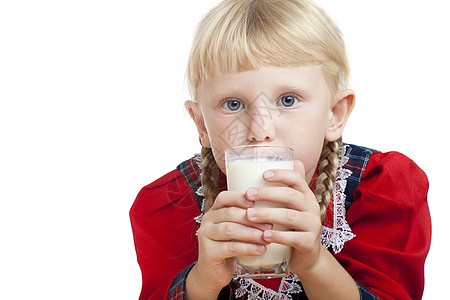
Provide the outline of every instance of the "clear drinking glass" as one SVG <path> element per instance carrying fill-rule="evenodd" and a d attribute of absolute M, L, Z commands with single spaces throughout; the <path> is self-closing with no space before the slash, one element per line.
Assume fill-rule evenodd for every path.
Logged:
<path fill-rule="evenodd" d="M 245 193 L 248 188 L 252 187 L 283 186 L 283 184 L 277 183 L 269 183 L 263 179 L 263 174 L 266 170 L 273 169 L 293 169 L 293 151 L 290 147 L 274 146 L 241 146 L 226 150 L 225 155 L 227 179 L 228 190 Z M 292 251 L 292 247 L 274 243 L 267 245 L 267 250 L 262 256 L 250 256 L 236 257 L 236 272 L 238 276 L 253 278 L 267 278 L 280 277 L 289 273 L 289 267 Z M 285 207 L 281 204 L 265 201 L 256 201 L 254 207 Z M 284 226 L 274 224 L 273 230 L 290 230 Z"/>

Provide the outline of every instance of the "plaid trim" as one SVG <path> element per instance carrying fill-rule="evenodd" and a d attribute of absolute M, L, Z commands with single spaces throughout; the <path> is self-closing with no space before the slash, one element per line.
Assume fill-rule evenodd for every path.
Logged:
<path fill-rule="evenodd" d="M 232 280 L 232 282 L 231 283 L 223 288 L 222 289 L 219 294 L 217 299 L 220 300 L 231 300 L 236 299 L 234 296 L 234 291 L 239 287 L 234 285 Z"/>
<path fill-rule="evenodd" d="M 359 290 L 360 296 L 360 300 L 379 300 L 379 297 L 376 296 L 369 291 L 358 283 L 356 283 Z"/>
<path fill-rule="evenodd" d="M 203 197 L 196 192 L 202 187 L 201 180 L 201 175 L 200 177 L 201 171 L 199 165 L 201 158 L 200 154 L 196 154 L 195 156 L 183 162 L 176 167 L 185 178 L 188 183 L 196 196 L 200 209 L 202 206 Z"/>
<path fill-rule="evenodd" d="M 235 292 L 240 286 L 239 282 L 237 280 L 233 279 L 232 280 L 228 286 L 229 292 L 229 297 L 228 299 L 238 299 L 236 298 L 235 297 Z M 244 296 L 240 297 L 243 299 Z M 222 299 L 224 300 L 228 298 L 226 298 Z"/>
<path fill-rule="evenodd" d="M 345 191 L 346 199 L 345 204 L 345 208 L 347 212 L 354 199 L 354 191 L 358 186 L 360 182 L 363 173 L 372 154 L 379 151 L 351 144 L 347 144 L 343 143 L 343 146 L 346 146 L 347 150 L 345 156 L 349 158 L 349 160 L 344 167 L 352 172 L 351 176 L 347 178 L 347 185 Z"/>
<path fill-rule="evenodd" d="M 351 144 L 342 144 L 347 147 L 347 150 L 345 156 L 349 158 L 349 161 L 345 164 L 345 168 L 353 172 L 347 179 L 347 185 L 345 191 L 346 199 L 345 204 L 345 208 L 347 212 L 352 203 L 354 199 L 354 192 L 359 185 L 361 178 L 370 159 L 371 155 L 379 151 Z M 359 291 L 361 300 L 377 300 L 380 299 L 358 283 L 356 283 Z"/>
<path fill-rule="evenodd" d="M 172 282 L 170 286 L 168 295 L 168 299 L 173 300 L 180 300 L 185 299 L 186 289 L 186 282 L 187 276 L 190 271 L 195 264 L 197 262 L 194 262 L 186 268 L 177 274 L 177 275 Z"/>
<path fill-rule="evenodd" d="M 172 282 L 169 289 L 168 298 L 170 300 L 184 300 L 186 293 L 186 283 L 187 277 L 190 271 L 196 263 L 196 261 L 189 266 L 185 269 L 178 273 Z M 232 280 L 228 286 L 226 286 L 221 290 L 217 299 L 220 300 L 230 300 L 234 299 L 234 291 L 239 287 L 239 283 L 233 280 Z"/>

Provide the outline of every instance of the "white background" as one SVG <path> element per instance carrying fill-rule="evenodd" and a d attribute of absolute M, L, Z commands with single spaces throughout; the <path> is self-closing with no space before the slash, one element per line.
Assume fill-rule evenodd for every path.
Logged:
<path fill-rule="evenodd" d="M 89 0 L 68 1 L 56 0 L 0 0 L 0 235 L 0 299 L 137 299 L 142 281 L 136 260 L 128 212 L 139 189 L 174 168 L 180 162 L 199 150 L 196 131 L 183 106 L 183 101 L 189 97 L 184 80 L 185 67 L 193 31 L 200 18 L 218 1 L 204 0 L 183 1 Z M 426 286 L 424 299 L 436 299 L 447 290 L 446 272 L 450 266 L 445 254 L 448 249 L 448 222 L 449 198 L 447 188 L 449 136 L 448 122 L 450 53 L 448 8 L 443 0 L 417 1 L 320 0 L 321 4 L 338 23 L 345 35 L 352 67 L 352 85 L 357 95 L 357 104 L 345 133 L 344 141 L 384 150 L 398 150 L 413 158 L 427 173 L 430 181 L 429 202 L 433 224 L 432 246 L 426 265 Z"/>

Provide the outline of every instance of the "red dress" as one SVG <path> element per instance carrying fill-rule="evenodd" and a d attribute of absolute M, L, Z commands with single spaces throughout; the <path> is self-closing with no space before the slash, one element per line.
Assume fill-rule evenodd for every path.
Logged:
<path fill-rule="evenodd" d="M 412 160 L 397 152 L 375 152 L 364 163 L 358 185 L 352 194 L 347 196 L 352 199 L 344 215 L 354 237 L 347 241 L 340 252 L 333 255 L 359 285 L 360 291 L 367 289 L 368 293 L 383 299 L 421 299 L 424 285 L 424 263 L 429 249 L 431 236 L 431 224 L 427 201 L 428 181 L 426 175 Z M 200 214 L 198 198 L 192 185 L 181 172 L 177 169 L 146 186 L 140 191 L 130 211 L 131 220 L 138 262 L 142 272 L 142 289 L 140 299 L 183 299 L 183 287 L 174 288 L 174 278 L 197 260 L 197 238 L 195 234 L 199 224 L 193 219 Z M 266 280 L 271 287 L 280 283 L 276 281 Z M 194 173 L 189 175 L 194 177 L 199 175 Z M 359 146 L 349 145 L 355 149 Z"/>

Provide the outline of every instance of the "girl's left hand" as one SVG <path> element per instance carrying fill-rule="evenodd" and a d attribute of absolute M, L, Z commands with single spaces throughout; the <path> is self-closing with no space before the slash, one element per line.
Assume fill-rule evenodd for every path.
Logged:
<path fill-rule="evenodd" d="M 261 200 L 284 204 L 287 208 L 251 208 L 247 209 L 247 219 L 256 223 L 267 223 L 284 225 L 294 231 L 287 231 L 265 230 L 262 237 L 268 242 L 281 244 L 294 247 L 294 249 L 291 260 L 290 271 L 296 274 L 301 278 L 301 274 L 309 273 L 318 262 L 321 254 L 324 248 L 320 241 L 321 220 L 319 205 L 314 194 L 309 187 L 305 177 L 305 172 L 303 164 L 299 161 L 294 161 L 294 170 L 286 170 L 278 169 L 264 172 L 264 179 L 269 182 L 283 183 L 287 187 L 261 187 L 249 189 L 245 195 L 250 201 L 259 201 Z"/>

